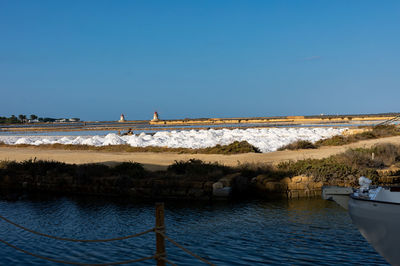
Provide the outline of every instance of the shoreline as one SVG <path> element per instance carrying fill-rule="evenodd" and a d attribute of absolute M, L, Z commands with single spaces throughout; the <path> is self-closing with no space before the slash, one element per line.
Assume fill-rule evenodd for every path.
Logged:
<path fill-rule="evenodd" d="M 365 115 L 341 115 L 297 116 L 256 117 L 230 118 L 206 118 L 158 120 L 134 120 L 121 122 L 117 121 L 85 121 L 62 123 L 63 122 L 45 123 L 36 123 L 8 124 L 0 125 L 0 131 L 7 132 L 30 132 L 79 131 L 97 131 L 124 130 L 128 128 L 136 129 L 136 127 L 145 125 L 145 127 L 137 128 L 139 130 L 179 130 L 202 129 L 206 129 L 211 126 L 216 129 L 226 128 L 226 125 L 236 125 L 229 128 L 246 128 L 291 126 L 308 125 L 321 126 L 326 125 L 339 126 L 344 124 L 351 127 L 360 124 L 368 126 L 381 122 L 396 118 L 398 114 L 369 114 Z M 185 126 L 182 128 L 169 128 L 172 126 Z"/>
<path fill-rule="evenodd" d="M 0 147 L 0 188 L 15 192 L 18 194 L 27 192 L 56 193 L 60 195 L 73 194 L 106 196 L 110 195 L 146 199 L 221 200 L 255 198 L 284 198 L 291 199 L 307 197 L 315 197 L 321 195 L 322 187 L 326 185 L 345 186 L 357 186 L 357 178 L 362 175 L 366 175 L 380 184 L 398 184 L 399 179 L 397 174 L 400 170 L 395 164 L 400 155 L 400 136 L 365 140 L 341 146 L 324 146 L 318 149 L 276 151 L 268 153 L 251 153 L 227 155 L 213 154 L 142 153 L 55 150 L 47 150 L 29 147 Z M 372 168 L 365 164 L 366 158 L 371 158 L 371 153 L 377 152 L 377 163 L 387 160 L 383 167 L 379 166 Z M 392 147 L 397 147 L 395 153 L 388 152 Z M 365 150 L 379 144 L 375 150 Z"/>

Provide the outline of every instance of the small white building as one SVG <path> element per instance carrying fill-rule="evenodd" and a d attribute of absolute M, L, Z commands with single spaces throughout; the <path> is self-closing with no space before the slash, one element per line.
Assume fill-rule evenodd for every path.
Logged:
<path fill-rule="evenodd" d="M 157 111 L 155 111 L 153 117 L 154 118 L 150 121 L 159 121 L 159 117 Z"/>
<path fill-rule="evenodd" d="M 121 114 L 120 118 L 118 122 L 125 122 L 126 121 L 125 118 L 124 114 Z"/>

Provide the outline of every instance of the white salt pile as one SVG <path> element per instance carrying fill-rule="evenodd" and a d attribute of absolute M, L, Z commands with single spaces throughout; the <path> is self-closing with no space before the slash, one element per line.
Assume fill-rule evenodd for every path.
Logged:
<path fill-rule="evenodd" d="M 245 129 L 226 129 L 216 130 L 212 129 L 206 130 L 201 130 L 158 132 L 153 135 L 142 133 L 138 135 L 124 136 L 119 136 L 115 134 L 109 134 L 105 136 L 67 136 L 62 137 L 46 136 L 0 136 L 0 141 L 9 144 L 28 144 L 35 145 L 60 143 L 61 144 L 86 145 L 101 146 L 127 144 L 136 147 L 154 146 L 176 148 L 201 148 L 212 147 L 218 144 L 222 145 L 226 145 L 236 141 L 245 141 L 258 148 L 264 153 L 274 151 L 283 146 L 294 142 L 298 140 L 305 140 L 313 142 L 340 134 L 347 129 L 343 128 L 336 128 L 319 127 L 315 128 L 267 128 L 257 129 L 253 128 Z"/>

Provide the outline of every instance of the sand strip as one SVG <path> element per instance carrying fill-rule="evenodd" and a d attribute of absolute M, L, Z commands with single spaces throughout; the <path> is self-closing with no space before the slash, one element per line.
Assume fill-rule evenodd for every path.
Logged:
<path fill-rule="evenodd" d="M 390 143 L 400 145 L 400 136 L 382 138 L 380 139 L 366 140 L 342 146 L 323 147 L 319 149 L 314 149 L 291 151 L 279 151 L 261 154 L 251 153 L 230 155 L 210 154 L 187 154 L 165 153 L 138 153 L 116 152 L 81 151 L 59 150 L 51 150 L 34 148 L 0 147 L 0 160 L 4 160 L 21 161 L 35 158 L 39 160 L 52 160 L 75 164 L 94 163 L 103 163 L 111 165 L 121 162 L 131 161 L 141 163 L 149 170 L 162 170 L 172 163 L 176 160 L 187 160 L 194 158 L 209 162 L 216 162 L 230 166 L 235 166 L 239 163 L 270 163 L 275 164 L 283 161 L 292 160 L 298 160 L 310 158 L 317 159 L 323 158 L 343 152 L 349 148 L 370 147 L 378 143 Z"/>

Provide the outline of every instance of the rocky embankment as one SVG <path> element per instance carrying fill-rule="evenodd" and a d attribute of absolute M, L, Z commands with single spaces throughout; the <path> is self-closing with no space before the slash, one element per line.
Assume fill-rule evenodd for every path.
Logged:
<path fill-rule="evenodd" d="M 312 177 L 303 175 L 290 177 L 285 177 L 278 180 L 270 175 L 262 174 L 252 177 L 246 176 L 241 173 L 229 173 L 220 177 L 215 176 L 205 179 L 187 175 L 173 174 L 166 172 L 154 172 L 153 177 L 145 176 L 140 172 L 130 174 L 116 174 L 110 175 L 87 173 L 82 169 L 60 172 L 56 169 L 43 172 L 28 170 L 20 170 L 16 172 L 7 173 L 3 171 L 0 175 L 0 188 L 14 191 L 27 192 L 53 193 L 62 195 L 67 194 L 101 195 L 108 196 L 118 196 L 147 199 L 180 199 L 203 200 L 238 198 L 285 198 L 292 199 L 306 197 L 320 197 L 323 185 L 334 185 L 350 187 L 355 186 L 358 177 L 350 176 L 346 178 L 330 179 L 329 182 L 317 181 Z M 400 182 L 400 168 L 394 166 L 378 171 L 380 185 L 392 185 Z"/>
<path fill-rule="evenodd" d="M 356 187 L 359 176 L 365 176 L 372 180 L 374 185 L 395 185 L 400 183 L 400 146 L 389 143 L 380 143 L 366 148 L 355 148 L 349 149 L 342 153 L 319 159 L 310 158 L 296 161 L 282 161 L 278 164 L 258 163 L 247 163 L 234 166 L 223 165 L 216 162 L 204 162 L 198 159 L 191 159 L 187 161 L 177 161 L 165 168 L 151 171 L 147 169 L 141 163 L 125 162 L 110 166 L 103 164 L 69 164 L 55 161 L 29 160 L 20 162 L 12 161 L 0 161 L 0 188 L 17 191 L 70 194 L 111 195 L 138 198 L 210 199 L 243 198 L 295 198 L 320 196 L 323 185 L 352 187 Z"/>

